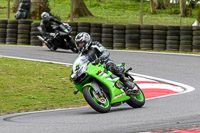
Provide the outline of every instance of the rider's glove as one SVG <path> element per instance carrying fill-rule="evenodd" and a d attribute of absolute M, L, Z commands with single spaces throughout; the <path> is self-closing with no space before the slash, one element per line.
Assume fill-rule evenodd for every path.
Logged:
<path fill-rule="evenodd" d="M 63 32 L 58 33 L 61 35 L 59 36 L 66 36 L 70 34 Z"/>
<path fill-rule="evenodd" d="M 50 33 L 50 36 L 54 37 L 55 35 L 55 33 Z"/>
<path fill-rule="evenodd" d="M 96 65 L 100 63 L 100 59 L 98 58 L 93 61 L 92 62 L 93 65 Z"/>
<path fill-rule="evenodd" d="M 64 26 L 69 27 L 69 24 L 67 23 L 63 23 Z"/>

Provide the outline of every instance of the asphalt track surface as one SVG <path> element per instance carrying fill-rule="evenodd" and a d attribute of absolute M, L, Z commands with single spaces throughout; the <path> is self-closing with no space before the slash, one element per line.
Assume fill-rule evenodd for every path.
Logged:
<path fill-rule="evenodd" d="M 126 62 L 126 66 L 133 66 L 133 72 L 137 73 L 170 80 L 188 85 L 194 87 L 195 91 L 188 93 L 150 100 L 147 100 L 143 108 L 134 109 L 125 104 L 111 109 L 110 113 L 103 114 L 99 114 L 89 107 L 82 107 L 70 109 L 51 110 L 37 113 L 33 112 L 4 115 L 0 116 L 0 133 L 67 133 L 89 133 L 87 132 L 96 133 L 130 133 L 150 131 L 173 129 L 185 128 L 200 127 L 200 56 L 190 55 L 167 54 L 139 52 L 110 51 L 111 55 L 110 58 L 114 60 L 117 63 Z M 28 58 L 53 61 L 57 62 L 72 63 L 76 57 L 76 55 L 70 51 L 59 50 L 56 52 L 52 52 L 45 48 L 40 47 L 12 46 L 6 46 L 0 45 L 0 55 L 9 56 L 14 56 L 24 58 Z"/>

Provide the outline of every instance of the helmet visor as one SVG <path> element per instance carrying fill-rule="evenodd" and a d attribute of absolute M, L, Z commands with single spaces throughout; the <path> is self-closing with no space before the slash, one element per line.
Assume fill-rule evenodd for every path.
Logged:
<path fill-rule="evenodd" d="M 48 16 L 44 16 L 43 19 L 45 21 L 46 21 L 50 18 Z"/>

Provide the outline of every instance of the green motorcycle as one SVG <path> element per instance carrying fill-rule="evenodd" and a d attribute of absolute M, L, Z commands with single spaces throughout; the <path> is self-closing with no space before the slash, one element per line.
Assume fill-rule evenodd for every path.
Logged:
<path fill-rule="evenodd" d="M 79 91 L 83 93 L 84 97 L 87 102 L 92 108 L 98 112 L 102 113 L 106 113 L 110 111 L 111 107 L 116 106 L 118 106 L 125 102 L 129 105 L 134 108 L 138 108 L 142 107 L 145 103 L 145 99 L 144 95 L 142 91 L 139 87 L 134 81 L 133 77 L 127 72 L 131 70 L 131 68 L 125 71 L 125 75 L 131 83 L 132 82 L 139 91 L 136 93 L 129 91 L 125 91 L 127 90 L 123 83 L 120 81 L 119 77 L 118 77 L 111 72 L 106 70 L 103 64 L 94 65 L 89 61 L 87 56 L 83 55 L 78 57 L 73 64 L 72 73 L 70 77 L 72 81 L 77 89 L 78 90 L 73 93 L 77 95 L 78 91 Z"/>

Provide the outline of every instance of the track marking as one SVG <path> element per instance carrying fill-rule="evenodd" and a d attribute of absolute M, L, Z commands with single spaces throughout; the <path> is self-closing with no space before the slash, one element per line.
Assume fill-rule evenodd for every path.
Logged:
<path fill-rule="evenodd" d="M 69 66 L 74 64 L 68 63 L 58 62 L 54 61 L 44 60 L 37 59 L 25 58 L 21 57 L 9 56 L 0 55 L 0 57 L 4 57 L 18 59 L 26 60 L 35 61 L 43 62 L 50 63 L 59 64 L 64 65 L 68 65 Z"/>
<path fill-rule="evenodd" d="M 178 53 L 174 53 L 160 52 L 154 52 L 140 51 L 134 51 L 120 50 L 111 50 L 109 51 L 114 51 L 127 52 L 132 53 L 130 52 L 137 53 L 142 53 L 153 54 L 157 54 L 170 55 L 175 55 L 188 56 L 200 56 L 199 54 L 192 54 Z"/>
<path fill-rule="evenodd" d="M 182 88 L 185 90 L 176 93 L 177 87 L 175 90 L 173 89 L 170 90 L 175 92 L 171 93 L 173 94 L 164 95 L 156 97 L 151 97 L 146 100 L 161 98 L 174 95 L 182 94 L 191 92 L 195 90 L 194 88 L 188 85 L 187 85 L 173 81 L 168 80 L 155 77 L 145 75 L 134 73 L 129 72 L 131 73 L 136 80 L 137 81 L 143 82 L 143 83 L 145 82 L 150 83 L 148 82 L 155 83 L 152 85 L 155 85 L 156 82 L 162 82 L 159 84 L 163 84 L 162 83 L 166 85 L 167 84 L 169 84 L 177 86 Z M 59 62 L 46 60 L 35 59 L 19 57 L 12 56 L 8 56 L 0 55 L 0 57 L 4 57 L 18 59 L 34 61 L 45 62 L 49 63 L 60 64 L 70 66 L 74 64 L 68 63 Z M 71 107 L 67 109 L 73 109 L 77 107 Z M 65 110 L 63 109 L 54 109 L 57 110 Z M 44 112 L 49 111 L 49 110 L 44 110 L 46 111 L 41 111 Z M 139 86 L 145 86 L 145 84 L 141 85 Z M 50 110 L 50 112 L 51 111 L 53 110 Z M 36 112 L 38 112 L 37 110 Z M 39 112 L 41 112 L 40 110 Z"/>
<path fill-rule="evenodd" d="M 200 133 L 200 127 L 194 127 L 196 128 L 191 128 L 177 129 L 162 130 L 155 131 L 141 132 L 138 133 Z"/>
<path fill-rule="evenodd" d="M 191 86 L 181 83 L 173 81 L 160 78 L 150 76 L 134 73 L 130 73 L 134 76 L 137 76 L 143 78 L 145 78 L 150 80 L 154 79 L 152 80 L 160 82 L 163 83 L 165 83 L 173 85 L 175 85 L 184 89 L 185 90 L 179 93 L 177 93 L 166 95 L 161 96 L 157 97 L 151 98 L 148 99 L 153 99 L 165 97 L 169 96 L 182 94 L 191 92 L 195 90 L 196 89 Z"/>
<path fill-rule="evenodd" d="M 169 80 L 159 78 L 145 75 L 134 73 L 130 72 L 130 74 L 134 75 L 132 76 L 137 76 L 136 80 L 138 80 L 143 81 L 141 80 L 148 81 L 152 81 L 154 82 L 158 81 L 164 83 L 172 84 L 178 86 L 179 86 L 185 89 L 184 91 L 176 94 L 169 94 L 171 95 L 175 95 L 187 93 L 191 92 L 195 90 L 196 89 L 188 85 L 184 84 Z M 0 55 L 0 57 L 3 57 L 12 58 L 26 60 L 37 61 L 50 63 L 59 64 L 65 65 L 69 66 L 70 65 L 74 65 L 70 63 L 57 62 L 55 61 L 43 60 L 37 59 L 25 58 L 21 57 L 9 56 Z M 167 97 L 165 96 L 161 96 L 152 98 L 151 99 L 161 98 L 162 97 Z M 169 96 L 168 94 L 167 96 Z"/>
<path fill-rule="evenodd" d="M 159 81 L 165 83 L 174 84 L 176 86 L 182 87 L 184 90 L 181 92 L 168 95 L 162 96 L 151 98 L 147 99 L 153 99 L 165 97 L 175 95 L 187 93 L 191 92 L 195 90 L 195 88 L 191 87 L 191 86 L 176 82 L 164 79 L 154 77 L 140 74 L 132 73 L 134 75 L 138 76 L 140 78 L 146 78 L 146 82 L 144 81 L 143 81 L 146 85 L 150 83 L 156 85 L 158 80 Z M 19 59 L 35 61 L 45 62 L 58 64 L 67 65 L 73 65 L 70 63 L 66 63 L 51 61 L 35 59 L 25 58 L 10 56 L 8 56 L 0 55 L 0 57 L 5 57 Z M 200 128 L 199 127 L 197 128 L 192 128 L 180 130 L 174 129 L 168 130 L 169 133 L 178 132 L 186 133 L 187 132 L 196 133 L 200 132 Z M 200 56 L 200 55 L 188 54 L 169 53 L 152 52 L 136 51 L 135 51 L 125 51 L 128 52 L 133 52 L 146 53 L 150 53 L 155 54 L 153 53 L 160 54 L 164 54 L 181 55 L 196 56 Z M 66 110 L 66 108 L 65 109 L 59 109 L 47 110 L 41 111 L 27 112 L 11 114 L 9 115 L 14 115 L 16 116 L 18 114 L 22 115 L 23 114 L 29 114 L 41 112 L 48 112 L 55 111 Z M 149 131 L 151 132 L 142 132 L 145 133 L 162 133 L 162 130 L 161 132 L 157 131 L 153 132 Z M 68 109 L 75 109 L 78 107 L 70 107 L 72 108 L 67 108 Z M 138 84 L 143 84 L 141 80 L 140 83 L 138 81 Z M 79 107 L 80 108 L 86 107 L 89 105 L 85 105 L 87 106 Z M 157 81 L 152 81 L 151 79 L 153 79 Z M 161 82 L 160 84 L 162 84 Z M 136 81 L 137 83 L 137 80 Z"/>

